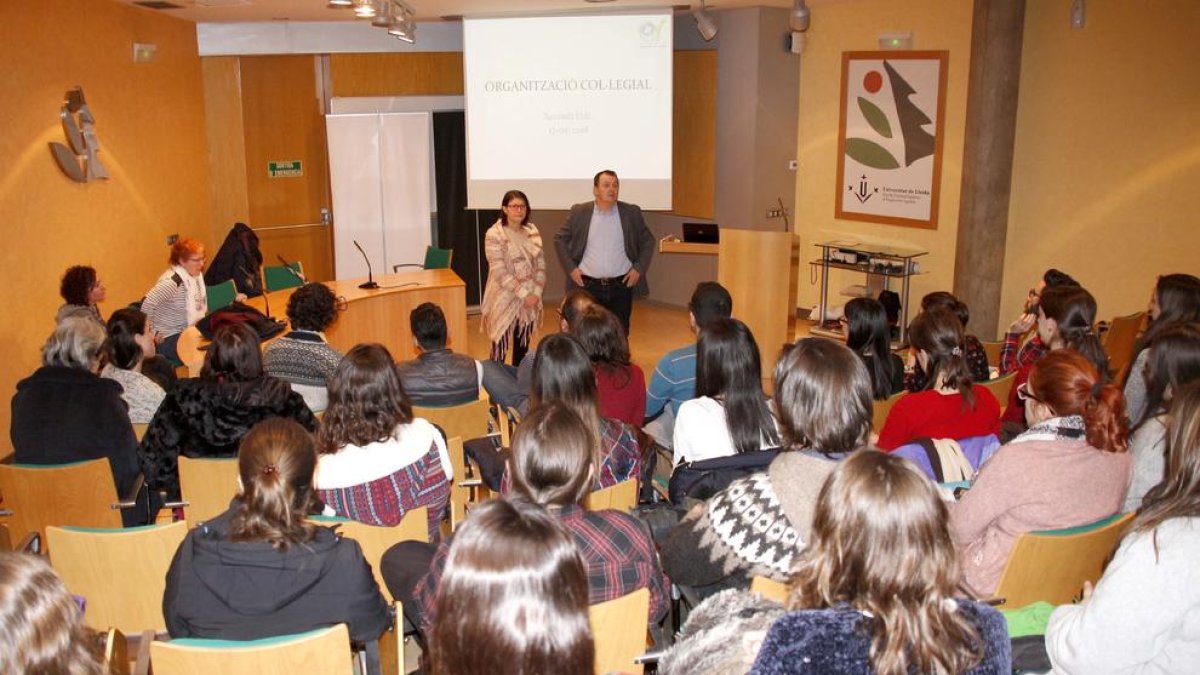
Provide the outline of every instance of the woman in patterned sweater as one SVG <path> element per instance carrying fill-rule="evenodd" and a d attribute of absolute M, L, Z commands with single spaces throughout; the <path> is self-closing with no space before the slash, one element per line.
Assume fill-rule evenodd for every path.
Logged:
<path fill-rule="evenodd" d="M 703 504 L 697 505 L 671 533 L 661 552 L 665 571 L 677 583 L 697 587 L 702 596 L 727 588 L 748 586 L 752 576 L 766 576 L 782 582 L 788 581 L 794 559 L 810 539 L 810 522 L 821 485 L 842 459 L 868 442 L 873 408 L 871 380 L 861 359 L 845 345 L 817 338 L 801 339 L 782 356 L 775 369 L 776 401 L 785 450 L 771 464 L 766 472 L 738 480 Z"/>
<path fill-rule="evenodd" d="M 428 525 L 431 538 L 435 535 L 448 503 L 453 472 L 444 439 L 435 426 L 423 419 L 413 417 L 411 404 L 404 390 L 391 355 L 386 348 L 378 344 L 360 344 L 351 349 L 339 364 L 329 382 L 329 403 L 318 434 L 320 453 L 314 483 L 329 513 L 373 525 L 390 526 L 397 525 L 409 510 L 423 506 L 428 507 Z"/>

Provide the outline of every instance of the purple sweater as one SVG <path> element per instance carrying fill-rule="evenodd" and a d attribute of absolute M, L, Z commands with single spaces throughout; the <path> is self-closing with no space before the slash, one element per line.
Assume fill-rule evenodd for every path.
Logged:
<path fill-rule="evenodd" d="M 1030 441 L 1006 444 L 984 465 L 971 488 L 950 511 L 951 533 L 960 552 L 967 586 L 980 597 L 988 597 L 993 594 L 1017 537 L 1024 532 L 1079 526 L 1110 516 L 1120 510 L 1129 481 L 1130 459 L 1128 453 L 1109 453 L 1092 448 L 1084 440 Z"/>

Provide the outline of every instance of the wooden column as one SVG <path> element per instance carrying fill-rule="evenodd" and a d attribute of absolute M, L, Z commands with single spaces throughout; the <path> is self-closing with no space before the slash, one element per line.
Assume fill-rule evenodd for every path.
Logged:
<path fill-rule="evenodd" d="M 1000 321 L 998 314 L 1002 288 L 1021 59 L 1025 0 L 975 0 L 962 178 L 953 292 L 971 308 L 970 331 L 986 340 L 995 338 Z"/>

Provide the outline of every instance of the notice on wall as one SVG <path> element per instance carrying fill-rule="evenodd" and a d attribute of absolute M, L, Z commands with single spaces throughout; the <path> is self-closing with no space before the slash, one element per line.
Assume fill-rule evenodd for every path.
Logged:
<path fill-rule="evenodd" d="M 277 161 L 269 161 L 267 164 L 269 178 L 282 178 L 303 177 L 302 160 L 279 160 Z"/>

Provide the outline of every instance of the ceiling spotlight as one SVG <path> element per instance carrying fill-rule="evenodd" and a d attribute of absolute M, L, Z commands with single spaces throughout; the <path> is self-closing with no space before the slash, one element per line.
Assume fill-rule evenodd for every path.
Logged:
<path fill-rule="evenodd" d="M 354 0 L 354 12 L 356 17 L 363 18 L 371 18 L 377 15 L 375 4 L 372 0 Z"/>
<path fill-rule="evenodd" d="M 803 32 L 809 28 L 811 19 L 810 12 L 805 0 L 795 0 L 793 7 L 789 15 L 789 26 L 792 31 Z"/>
<path fill-rule="evenodd" d="M 696 22 L 698 32 L 705 41 L 711 41 L 717 34 L 718 28 L 711 15 L 706 10 L 705 0 L 700 0 L 699 6 L 693 6 L 691 10 Z"/>

